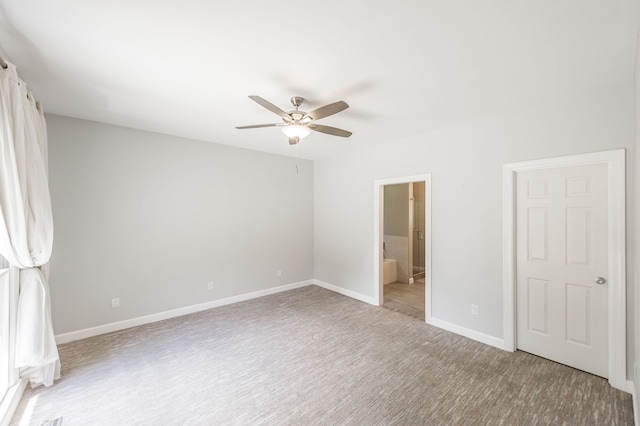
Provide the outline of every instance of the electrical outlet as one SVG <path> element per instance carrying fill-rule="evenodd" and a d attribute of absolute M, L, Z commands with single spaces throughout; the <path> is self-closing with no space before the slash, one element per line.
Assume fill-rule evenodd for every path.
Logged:
<path fill-rule="evenodd" d="M 212 281 L 210 282 L 208 282 L 208 290 L 213 290 L 214 288 L 214 282 Z"/>
<path fill-rule="evenodd" d="M 114 308 L 119 308 L 120 306 L 120 299 L 118 298 L 113 298 L 111 302 L 111 307 Z"/>
<path fill-rule="evenodd" d="M 474 304 L 472 304 L 471 307 L 471 314 L 474 315 L 478 315 L 478 305 Z"/>
<path fill-rule="evenodd" d="M 282 270 L 278 269 L 280 270 L 277 270 L 277 277 L 281 277 L 282 275 Z"/>

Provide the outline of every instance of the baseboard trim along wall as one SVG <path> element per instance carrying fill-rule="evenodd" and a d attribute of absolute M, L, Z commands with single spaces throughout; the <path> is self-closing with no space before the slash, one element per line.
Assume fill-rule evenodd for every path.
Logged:
<path fill-rule="evenodd" d="M 633 381 L 628 379 L 626 381 L 626 386 L 624 389 L 620 389 L 634 396 L 634 401 L 635 399 L 635 386 Z"/>
<path fill-rule="evenodd" d="M 0 404 L 0 425 L 5 426 L 9 425 L 21 399 L 28 381 L 27 379 L 21 379 L 20 381 L 9 389 Z"/>
<path fill-rule="evenodd" d="M 463 336 L 500 349 L 505 349 L 505 343 L 503 339 L 498 338 L 473 330 L 463 327 L 441 320 L 431 317 L 427 322 L 428 324 Z"/>
<path fill-rule="evenodd" d="M 94 327 L 56 335 L 56 343 L 60 344 L 121 330 L 180 316 L 248 300 L 282 292 L 314 284 L 313 279 L 276 287 L 217 300 L 158 313 L 102 325 Z"/>
<path fill-rule="evenodd" d="M 290 290 L 310 285 L 315 285 L 337 293 L 372 305 L 376 305 L 373 298 L 318 280 L 313 279 L 249 293 L 226 298 L 149 315 L 130 319 L 66 333 L 56 335 L 56 343 L 60 344 L 126 329 L 159 321 L 206 310 L 235 303 Z"/>
<path fill-rule="evenodd" d="M 338 286 L 314 279 L 312 283 L 316 285 L 326 289 L 343 295 L 360 301 L 366 303 L 377 306 L 377 303 L 375 302 L 373 297 L 366 296 L 361 294 Z"/>

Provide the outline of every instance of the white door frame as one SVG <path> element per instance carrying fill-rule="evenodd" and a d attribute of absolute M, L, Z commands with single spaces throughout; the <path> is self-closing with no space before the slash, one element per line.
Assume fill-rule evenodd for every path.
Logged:
<path fill-rule="evenodd" d="M 625 149 L 614 150 L 514 163 L 503 165 L 503 301 L 504 345 L 506 350 L 515 351 L 517 346 L 516 311 L 516 241 L 515 222 L 516 176 L 518 172 L 550 168 L 596 164 L 608 164 L 608 280 L 609 284 L 608 317 L 609 346 L 608 357 L 608 379 L 611 386 L 624 391 L 630 391 L 626 375 L 626 269 L 625 178 Z"/>
<path fill-rule="evenodd" d="M 377 180 L 374 181 L 374 236 L 373 241 L 374 245 L 373 250 L 374 254 L 373 289 L 373 298 L 374 302 L 377 306 L 381 306 L 383 302 L 383 253 L 384 205 L 384 186 L 389 185 L 425 181 L 424 191 L 425 209 L 425 319 L 427 323 L 431 318 L 431 245 L 432 238 L 431 221 L 431 201 L 432 197 L 431 184 L 431 174 L 424 174 Z"/>
<path fill-rule="evenodd" d="M 19 295 L 19 269 L 15 267 L 11 267 L 3 274 L 7 274 L 0 283 L 3 284 L 2 295 L 0 299 L 2 306 L 0 306 L 0 314 L 5 315 L 4 321 L 6 321 L 8 326 L 0 330 L 3 342 L 8 341 L 8 347 L 0 348 L 3 352 L 0 358 L 1 359 L 0 368 L 9 370 L 4 372 L 8 375 L 8 388 L 4 394 L 0 391 L 0 425 L 10 424 L 9 423 L 19 403 L 27 384 L 28 380 L 19 378 L 18 369 L 12 367 L 15 363 L 16 334 L 17 322 L 17 311 Z"/>

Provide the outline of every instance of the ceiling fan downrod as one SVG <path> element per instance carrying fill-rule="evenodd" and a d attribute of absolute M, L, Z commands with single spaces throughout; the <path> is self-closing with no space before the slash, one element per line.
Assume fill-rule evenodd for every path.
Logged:
<path fill-rule="evenodd" d="M 296 111 L 297 111 L 304 101 L 304 98 L 297 96 L 295 96 L 290 99 L 290 100 L 293 106 L 295 107 Z"/>

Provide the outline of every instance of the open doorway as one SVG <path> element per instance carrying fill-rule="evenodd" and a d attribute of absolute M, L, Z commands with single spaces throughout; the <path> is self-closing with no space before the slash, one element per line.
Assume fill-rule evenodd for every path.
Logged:
<path fill-rule="evenodd" d="M 425 321 L 430 317 L 431 271 L 431 228 L 431 183 L 429 174 L 374 181 L 375 214 L 374 245 L 374 298 L 379 305 Z"/>
<path fill-rule="evenodd" d="M 424 181 L 383 185 L 383 302 L 382 306 L 389 309 L 421 320 L 425 320 L 424 251 Z"/>

